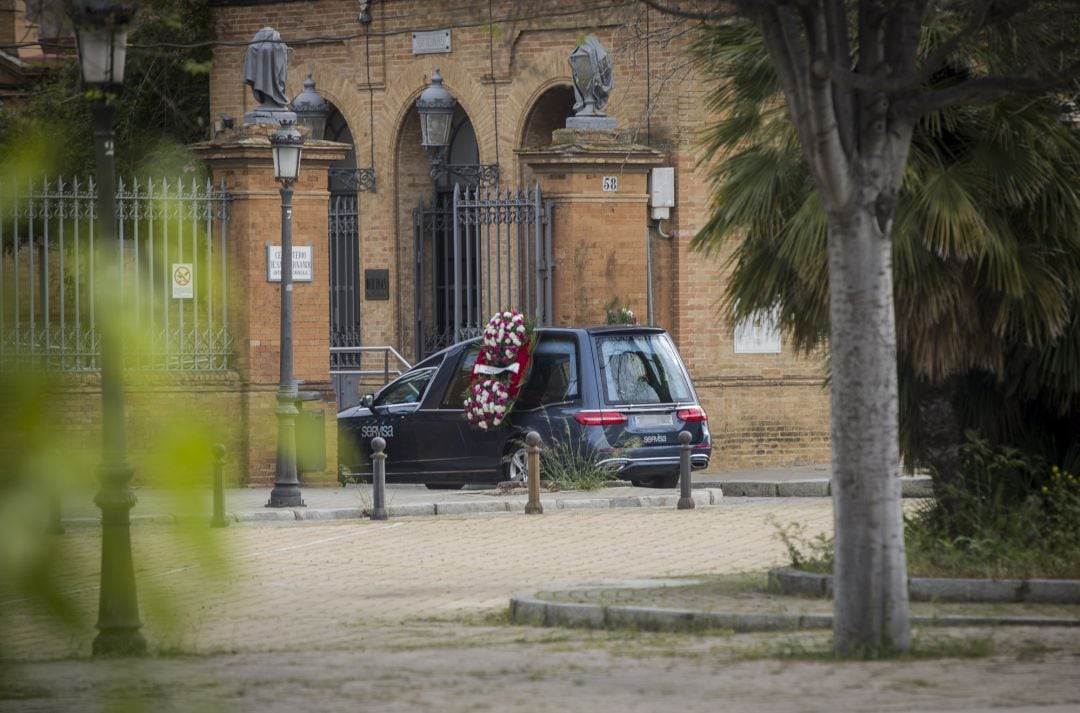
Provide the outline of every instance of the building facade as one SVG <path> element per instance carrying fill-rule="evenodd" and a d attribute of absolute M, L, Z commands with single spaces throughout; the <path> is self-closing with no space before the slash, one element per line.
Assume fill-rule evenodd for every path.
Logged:
<path fill-rule="evenodd" d="M 688 246 L 711 210 L 707 167 L 700 166 L 699 138 L 709 119 L 703 102 L 707 81 L 687 62 L 686 45 L 696 30 L 634 3 L 393 0 L 317 0 L 268 2 L 213 0 L 217 40 L 211 79 L 211 115 L 221 124 L 236 122 L 256 104 L 241 78 L 247 42 L 263 27 L 274 27 L 291 48 L 286 94 L 298 96 L 309 73 L 331 107 L 324 138 L 344 145 L 325 176 L 328 219 L 294 223 L 294 242 L 311 248 L 315 277 L 296 289 L 327 295 L 314 301 L 329 316 L 296 325 L 298 343 L 314 345 L 309 360 L 299 363 L 297 377 L 312 383 L 334 382 L 341 403 L 368 389 L 354 371 L 376 371 L 390 351 L 349 352 L 347 347 L 391 347 L 410 363 L 469 328 L 490 304 L 536 309 L 544 322 L 563 325 L 603 323 L 606 309 L 617 304 L 672 333 L 710 417 L 716 468 L 727 469 L 828 461 L 828 398 L 820 359 L 797 356 L 770 326 L 767 314 L 753 324 L 735 324 L 720 308 L 728 249 L 706 255 Z M 452 204 L 455 186 L 460 196 L 498 198 L 499 205 L 540 195 L 551 231 L 539 254 L 527 226 L 496 234 L 494 262 L 483 258 L 490 226 L 465 239 L 477 252 L 455 273 L 450 233 L 439 232 L 437 207 Z M 575 100 L 568 56 L 586 35 L 594 33 L 610 54 L 615 84 L 604 111 L 618 122 L 614 132 L 562 132 Z M 437 70 L 456 103 L 447 172 L 433 177 L 428 155 L 421 146 L 417 99 Z M 653 167 L 673 167 L 675 199 L 669 218 L 659 223 L 650 217 L 649 180 Z M 271 333 L 240 346 L 276 349 Z M 541 277 L 550 281 L 550 302 L 535 290 Z M 467 319 L 450 316 L 457 304 Z"/>

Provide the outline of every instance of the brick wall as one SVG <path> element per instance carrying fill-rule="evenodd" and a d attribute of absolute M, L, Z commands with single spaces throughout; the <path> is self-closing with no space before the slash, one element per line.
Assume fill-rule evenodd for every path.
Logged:
<path fill-rule="evenodd" d="M 230 5 L 219 3 L 214 9 L 218 40 L 249 40 L 261 26 L 274 26 L 286 41 L 325 35 L 358 35 L 344 40 L 295 45 L 286 94 L 296 96 L 308 71 L 348 123 L 357 148 L 357 165 L 375 167 L 377 192 L 360 194 L 360 267 L 390 269 L 391 300 L 361 302 L 363 341 L 370 345 L 388 344 L 414 359 L 413 209 L 432 189 L 426 157 L 419 147 L 419 126 L 413 103 L 436 67 L 474 126 L 482 164 L 499 162 L 505 182 L 532 182 L 536 176 L 515 151 L 544 145 L 564 114 L 570 85 L 569 55 L 582 33 L 595 32 L 612 55 L 616 85 L 606 112 L 616 118 L 627 142 L 646 145 L 660 154 L 659 164 L 676 167 L 676 207 L 663 228 L 672 238 L 650 234 L 655 322 L 672 333 L 708 408 L 720 466 L 778 465 L 828 460 L 828 405 L 819 358 L 794 356 L 786 345 L 781 354 L 734 354 L 733 325 L 719 305 L 726 281 L 725 248 L 707 256 L 690 250 L 689 243 L 711 210 L 707 168 L 698 166 L 700 132 L 709 122 L 703 99 L 708 84 L 686 64 L 684 50 L 691 35 L 663 32 L 665 20 L 653 12 L 648 19 L 653 39 L 646 49 L 643 5 L 597 9 L 585 0 L 496 1 L 491 6 L 496 31 L 490 33 L 487 0 L 435 3 L 422 0 L 390 0 L 372 4 L 371 36 L 365 38 L 354 0 Z M 556 211 L 557 307 L 562 322 L 600 321 L 604 304 L 614 297 L 629 303 L 637 314 L 645 316 L 645 254 L 647 217 L 644 172 L 622 172 L 635 207 L 628 211 L 585 186 L 570 186 Z M 243 47 L 215 47 L 211 84 L 211 117 L 226 113 L 238 118 L 255 103 L 241 79 Z M 250 369 L 266 375 L 276 369 L 276 299 L 249 324 Z M 412 55 L 411 31 L 452 27 L 452 53 Z M 321 304 L 310 321 L 296 324 L 298 365 L 304 348 L 312 359 L 327 328 Z M 252 224 L 272 233 L 277 220 L 276 191 L 265 187 L 266 196 L 252 201 Z M 317 241 L 322 227 L 311 208 L 310 231 L 296 241 Z M 598 181 L 602 172 L 585 173 L 580 181 Z M 265 260 L 254 245 L 248 259 Z M 374 157 L 370 147 L 374 122 Z"/>
<path fill-rule="evenodd" d="M 125 378 L 125 422 L 129 458 L 135 472 L 134 485 L 161 485 L 175 482 L 175 478 L 165 476 L 150 457 L 152 453 L 160 454 L 166 450 L 165 445 L 184 435 L 201 438 L 207 443 L 221 443 L 226 446 L 227 456 L 225 471 L 226 482 L 234 484 L 247 483 L 245 438 L 246 431 L 241 404 L 244 388 L 235 374 L 216 374 L 200 376 L 172 375 L 165 377 Z M 72 452 L 97 453 L 100 447 L 101 431 L 101 393 L 98 378 L 74 376 L 55 386 L 48 403 L 58 438 Z M 198 472 L 179 474 L 183 481 L 195 485 L 202 483 L 209 487 L 212 461 L 211 452 L 207 449 L 204 468 Z"/>
<path fill-rule="evenodd" d="M 231 196 L 228 240 L 230 325 L 234 338 L 238 375 L 242 388 L 237 410 L 247 432 L 243 451 L 248 483 L 262 485 L 274 482 L 277 437 L 276 398 L 280 376 L 280 283 L 267 280 L 267 245 L 281 245 L 282 197 L 274 179 L 267 127 L 242 127 L 221 134 L 212 141 L 193 147 L 210 166 L 215 184 L 223 183 Z M 336 430 L 333 419 L 336 408 L 329 372 L 329 308 L 327 184 L 325 174 L 330 163 L 345 156 L 343 145 L 313 141 L 305 145 L 300 177 L 293 187 L 292 236 L 294 246 L 311 246 L 314 261 L 312 282 L 294 282 L 292 291 L 293 331 L 293 378 L 304 382 L 300 389 L 320 392 L 320 401 L 306 404 L 303 408 L 322 408 L 327 415 L 327 469 L 308 478 L 332 482 L 336 477 Z"/>

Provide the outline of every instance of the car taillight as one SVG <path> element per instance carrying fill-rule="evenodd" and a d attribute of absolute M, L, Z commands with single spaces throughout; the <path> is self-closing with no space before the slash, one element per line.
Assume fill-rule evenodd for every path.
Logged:
<path fill-rule="evenodd" d="M 678 411 L 676 415 L 679 420 L 686 422 L 691 422 L 695 421 L 704 422 L 708 420 L 706 412 L 701 408 L 696 406 Z"/>
<path fill-rule="evenodd" d="M 575 420 L 584 425 L 610 425 L 626 423 L 629 418 L 624 414 L 616 411 L 596 410 L 584 410 L 577 412 L 574 416 Z"/>

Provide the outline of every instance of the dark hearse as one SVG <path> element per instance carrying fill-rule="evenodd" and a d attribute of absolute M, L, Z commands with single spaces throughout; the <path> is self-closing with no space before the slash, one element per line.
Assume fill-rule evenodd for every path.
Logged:
<path fill-rule="evenodd" d="M 586 328 L 538 328 L 530 373 L 507 422 L 497 429 L 482 431 L 466 422 L 462 408 L 480 345 L 479 338 L 459 343 L 430 356 L 357 406 L 338 413 L 340 481 L 369 481 L 371 473 L 371 440 L 378 435 L 386 440 L 386 474 L 388 482 L 423 483 L 432 488 L 456 488 L 468 483 L 488 483 L 525 478 L 524 435 L 535 429 L 547 444 L 555 439 L 583 449 L 619 477 L 643 486 L 667 488 L 678 485 L 678 433 L 684 429 L 692 433 L 692 467 L 706 468 L 712 449 L 706 417 L 676 348 L 663 328 L 628 326 Z"/>

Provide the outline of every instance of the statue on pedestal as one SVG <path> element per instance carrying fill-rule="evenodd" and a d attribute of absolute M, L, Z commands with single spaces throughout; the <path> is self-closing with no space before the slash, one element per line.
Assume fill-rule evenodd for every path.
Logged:
<path fill-rule="evenodd" d="M 590 34 L 570 55 L 569 60 L 572 70 L 575 97 L 574 116 L 567 118 L 566 128 L 615 129 L 617 123 L 615 117 L 608 117 L 602 110 L 606 104 L 614 85 L 611 61 L 607 51 L 596 37 Z"/>
<path fill-rule="evenodd" d="M 288 109 L 285 89 L 287 77 L 289 48 L 282 42 L 279 33 L 271 27 L 265 27 L 257 32 L 249 45 L 245 58 L 243 77 L 244 83 L 251 86 L 254 97 L 258 104 L 254 110 L 244 114 L 244 124 L 270 124 L 277 125 L 283 120 L 295 120 L 295 114 Z"/>

